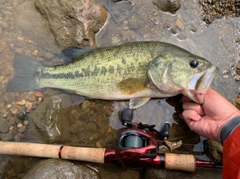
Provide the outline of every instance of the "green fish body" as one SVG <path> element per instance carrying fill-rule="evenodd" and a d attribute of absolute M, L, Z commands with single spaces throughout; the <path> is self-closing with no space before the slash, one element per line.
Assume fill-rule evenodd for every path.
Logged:
<path fill-rule="evenodd" d="M 90 47 L 82 48 L 78 47 L 68 48 L 62 51 L 67 55 L 71 55 L 73 59 L 70 63 L 50 67 L 44 66 L 24 55 L 17 53 L 15 55 L 14 61 L 15 77 L 9 82 L 7 90 L 19 90 L 26 91 L 49 87 L 62 89 L 74 92 L 80 95 L 96 99 L 117 100 L 125 100 L 130 99 L 130 108 L 136 108 L 144 104 L 151 98 L 159 98 L 173 96 L 182 93 L 188 96 L 195 101 L 200 102 L 197 96 L 204 93 L 209 86 L 217 70 L 211 63 L 201 57 L 194 55 L 187 51 L 181 48 L 171 44 L 159 42 L 135 42 L 117 46 L 100 48 L 95 49 Z"/>

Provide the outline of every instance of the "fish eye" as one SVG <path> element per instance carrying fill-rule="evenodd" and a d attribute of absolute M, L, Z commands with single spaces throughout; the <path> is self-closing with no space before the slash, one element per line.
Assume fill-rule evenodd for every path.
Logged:
<path fill-rule="evenodd" d="M 196 68 L 198 65 L 198 61 L 194 60 L 189 63 L 189 64 L 192 68 Z"/>

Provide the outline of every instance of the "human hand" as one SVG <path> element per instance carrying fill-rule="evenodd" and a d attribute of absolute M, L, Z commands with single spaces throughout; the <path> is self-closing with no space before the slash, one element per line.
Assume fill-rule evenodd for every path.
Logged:
<path fill-rule="evenodd" d="M 184 96 L 182 99 L 183 104 L 182 106 L 184 110 L 182 114 L 183 118 L 190 128 L 192 130 L 204 137 L 220 142 L 220 132 L 223 126 L 235 117 L 240 116 L 240 111 L 232 104 L 226 99 L 213 89 L 209 88 L 207 92 L 204 95 L 204 101 L 201 105 L 194 102 L 189 99 L 188 97 Z"/>

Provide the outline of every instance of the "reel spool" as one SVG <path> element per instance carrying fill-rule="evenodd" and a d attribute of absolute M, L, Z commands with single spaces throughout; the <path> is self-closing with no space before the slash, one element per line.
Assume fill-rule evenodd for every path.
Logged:
<path fill-rule="evenodd" d="M 141 148 L 147 146 L 149 142 L 149 139 L 145 136 L 140 135 L 136 130 L 129 130 L 122 132 L 118 139 L 117 143 L 117 147 L 123 149 L 132 149 Z"/>
<path fill-rule="evenodd" d="M 130 135 L 132 136 L 127 136 L 124 141 L 124 148 L 140 148 L 144 146 L 143 140 L 138 136 Z"/>

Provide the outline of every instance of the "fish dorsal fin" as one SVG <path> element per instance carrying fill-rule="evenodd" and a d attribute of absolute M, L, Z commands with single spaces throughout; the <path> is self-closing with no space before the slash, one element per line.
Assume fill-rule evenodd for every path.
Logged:
<path fill-rule="evenodd" d="M 73 60 L 77 59 L 80 56 L 91 51 L 95 50 L 97 48 L 91 47 L 87 47 L 76 46 L 72 47 L 68 47 L 62 50 L 62 53 Z"/>
<path fill-rule="evenodd" d="M 143 105 L 149 101 L 151 99 L 147 97 L 143 97 L 145 98 L 140 98 L 130 99 L 129 105 L 130 109 L 135 109 Z"/>

